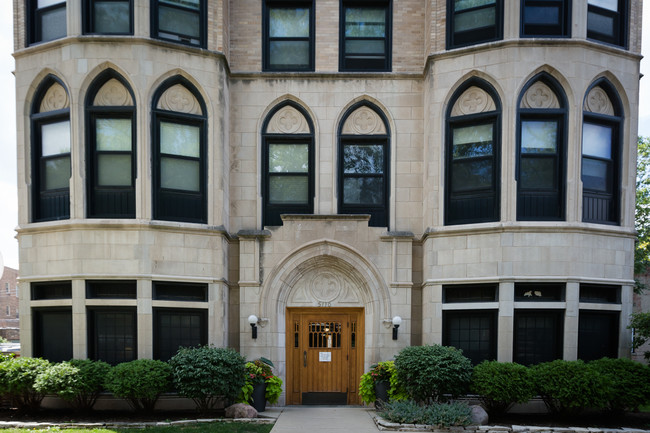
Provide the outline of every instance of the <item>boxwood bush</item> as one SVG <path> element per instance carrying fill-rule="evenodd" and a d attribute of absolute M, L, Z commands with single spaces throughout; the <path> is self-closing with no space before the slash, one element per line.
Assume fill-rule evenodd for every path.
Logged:
<path fill-rule="evenodd" d="M 115 396 L 126 400 L 133 409 L 137 411 L 153 411 L 156 402 L 159 396 L 170 388 L 171 369 L 169 365 L 163 361 L 147 359 L 140 359 L 119 364 L 108 371 L 106 376 L 105 385 L 108 390 L 112 392 Z"/>
<path fill-rule="evenodd" d="M 614 414 L 620 415 L 627 411 L 637 410 L 639 406 L 647 404 L 650 400 L 650 367 L 628 359 L 618 359 L 604 358 L 599 360 L 591 361 L 588 365 L 595 370 L 598 375 L 607 379 L 609 383 L 605 390 L 605 408 Z"/>
<path fill-rule="evenodd" d="M 554 415 L 567 416 L 573 416 L 587 408 L 600 409 L 606 406 L 606 393 L 611 384 L 608 378 L 600 375 L 594 368 L 580 360 L 574 361 L 555 360 L 551 362 L 542 363 L 531 367 L 531 373 L 537 393 L 541 396 L 549 411 Z"/>
<path fill-rule="evenodd" d="M 399 380 L 411 398 L 418 402 L 435 402 L 444 401 L 449 397 L 455 397 L 465 394 L 468 390 L 471 379 L 472 369 L 471 361 L 462 355 L 462 351 L 453 347 L 434 345 L 430 346 L 412 346 L 402 349 L 395 359 L 395 365 Z"/>
<path fill-rule="evenodd" d="M 46 372 L 51 366 L 48 361 L 38 358 L 19 357 L 7 359 L 0 363 L 0 392 L 8 396 L 11 400 L 20 410 L 29 411 L 35 411 L 39 409 L 42 400 L 45 394 L 48 390 L 44 389 L 40 391 L 34 387 L 36 381 L 39 374 Z"/>
<path fill-rule="evenodd" d="M 516 403 L 524 403 L 530 400 L 535 394 L 535 390 L 528 368 L 522 365 L 508 362 L 485 361 L 474 367 L 472 378 L 471 391 L 478 396 L 490 416 L 499 416 L 504 414 Z"/>
<path fill-rule="evenodd" d="M 218 401 L 225 399 L 227 403 L 235 401 L 245 383 L 245 359 L 238 353 L 231 349 L 205 346 L 190 348 L 181 348 L 169 361 L 172 369 L 174 386 L 180 395 L 193 400 L 199 410 L 203 412 L 213 409 Z"/>

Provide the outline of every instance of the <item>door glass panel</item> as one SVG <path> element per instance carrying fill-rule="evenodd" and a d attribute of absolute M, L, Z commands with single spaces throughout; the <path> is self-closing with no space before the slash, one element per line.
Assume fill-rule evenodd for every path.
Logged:
<path fill-rule="evenodd" d="M 306 204 L 308 201 L 308 180 L 307 176 L 273 176 L 269 178 L 269 203 L 276 204 Z"/>
<path fill-rule="evenodd" d="M 344 204 L 356 204 L 379 205 L 383 204 L 384 200 L 383 193 L 383 178 L 379 177 L 374 177 L 370 178 L 344 178 Z"/>
<path fill-rule="evenodd" d="M 270 37 L 309 37 L 309 8 L 269 8 L 269 33 Z"/>
<path fill-rule="evenodd" d="M 96 145 L 98 151 L 131 151 L 132 141 L 131 119 L 97 119 L 96 124 Z"/>
<path fill-rule="evenodd" d="M 583 155 L 587 155 L 607 159 L 611 159 L 612 128 L 605 126 L 588 123 L 583 124 Z"/>
<path fill-rule="evenodd" d="M 164 157 L 161 160 L 161 188 L 173 189 L 196 192 L 200 192 L 200 178 L 199 161 Z"/>
<path fill-rule="evenodd" d="M 48 156 L 67 153 L 70 153 L 70 121 L 66 119 L 66 121 L 41 125 L 42 149 L 42 156 Z"/>
<path fill-rule="evenodd" d="M 310 322 L 308 326 L 309 340 L 309 348 L 341 348 L 341 338 L 342 326 L 340 322 Z"/>
<path fill-rule="evenodd" d="M 471 30 L 484 27 L 494 26 L 496 21 L 496 12 L 494 7 L 483 9 L 473 11 L 465 12 L 461 14 L 457 14 L 454 19 L 454 30 L 457 32 Z"/>
<path fill-rule="evenodd" d="M 386 8 L 347 8 L 345 12 L 345 37 L 385 37 L 386 12 Z"/>
<path fill-rule="evenodd" d="M 175 155 L 200 158 L 200 127 L 166 122 L 160 122 L 160 129 L 161 153 Z"/>
<path fill-rule="evenodd" d="M 284 66 L 308 66 L 309 62 L 309 41 L 270 41 L 270 64 L 277 67 Z"/>
<path fill-rule="evenodd" d="M 131 155 L 119 154 L 101 154 L 97 156 L 98 160 L 98 184 L 101 186 L 131 186 Z"/>
<path fill-rule="evenodd" d="M 557 144 L 557 131 L 558 127 L 557 122 L 551 121 L 522 121 L 521 153 L 555 153 Z"/>
<path fill-rule="evenodd" d="M 287 173 L 291 172 L 296 173 L 308 173 L 308 145 L 304 144 L 271 144 L 269 147 L 269 172 L 276 173 Z"/>
<path fill-rule="evenodd" d="M 69 181 L 71 174 L 70 161 L 70 157 L 60 157 L 58 158 L 50 159 L 45 161 L 45 189 L 48 190 L 60 189 L 69 187 Z"/>
<path fill-rule="evenodd" d="M 345 174 L 366 174 L 383 173 L 384 161 L 383 146 L 379 145 L 345 145 L 344 150 L 343 160 Z"/>
<path fill-rule="evenodd" d="M 119 2 L 111 1 L 96 1 L 94 5 L 94 32 L 101 33 L 130 33 L 130 6 L 128 1 Z"/>
<path fill-rule="evenodd" d="M 465 127 L 453 128 L 453 159 L 463 158 L 467 158 L 492 155 L 493 149 L 493 124 L 485 124 L 483 125 L 476 125 Z"/>

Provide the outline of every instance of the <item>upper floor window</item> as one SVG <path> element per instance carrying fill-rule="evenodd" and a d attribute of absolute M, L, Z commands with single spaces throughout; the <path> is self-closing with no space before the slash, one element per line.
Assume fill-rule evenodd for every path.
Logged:
<path fill-rule="evenodd" d="M 386 0 L 382 1 L 343 0 L 340 10 L 340 71 L 391 71 L 391 2 Z"/>
<path fill-rule="evenodd" d="M 531 80 L 520 97 L 518 116 L 518 135 L 517 198 L 517 220 L 564 220 L 565 146 L 566 102 L 560 86 L 546 73 Z"/>
<path fill-rule="evenodd" d="M 627 45 L 627 0 L 588 0 L 587 27 L 587 38 L 596 40 L 607 43 L 624 47 Z"/>
<path fill-rule="evenodd" d="M 152 131 L 153 147 L 153 219 L 203 223 L 207 221 L 206 187 L 206 130 L 205 105 L 196 88 L 184 78 L 176 77 L 166 80 L 154 97 Z"/>
<path fill-rule="evenodd" d="M 448 49 L 501 39 L 503 31 L 503 0 L 448 0 L 447 7 L 447 47 Z"/>
<path fill-rule="evenodd" d="M 262 164 L 263 168 L 263 226 L 276 226 L 282 224 L 280 214 L 312 214 L 314 209 L 314 159 L 313 126 L 311 120 L 307 114 L 298 104 L 287 103 L 277 107 L 269 113 L 264 125 L 262 138 L 263 144 Z"/>
<path fill-rule="evenodd" d="M 584 101 L 583 110 L 582 155 L 583 221 L 588 222 L 618 224 L 620 217 L 620 165 L 622 112 L 617 95 L 611 87 L 604 79 L 590 88 Z"/>
<path fill-rule="evenodd" d="M 263 71 L 314 71 L 314 36 L 315 32 L 314 7 L 313 0 L 301 0 L 287 1 L 265 0 L 263 4 Z"/>
<path fill-rule="evenodd" d="M 65 37 L 67 33 L 66 22 L 66 0 L 28 0 L 29 9 L 28 36 L 29 43 L 44 42 L 60 38 Z"/>
<path fill-rule="evenodd" d="M 134 129 L 135 115 L 134 98 L 124 79 L 112 71 L 108 71 L 95 81 L 89 92 L 86 103 L 87 109 L 87 159 L 88 217 L 129 218 L 135 217 L 135 133 Z"/>
<path fill-rule="evenodd" d="M 445 224 L 457 224 L 498 221 L 500 216 L 499 208 L 500 150 L 500 103 L 495 90 L 487 83 L 481 80 L 474 79 L 467 82 L 455 92 L 451 100 L 447 114 L 445 213 Z"/>
<path fill-rule="evenodd" d="M 522 37 L 565 37 L 570 36 L 570 14 L 571 0 L 522 0 L 521 9 L 521 33 Z"/>
<path fill-rule="evenodd" d="M 36 222 L 49 220 L 66 219 L 70 217 L 70 198 L 69 187 L 71 172 L 70 103 L 67 90 L 60 81 L 50 75 L 41 85 L 36 94 L 32 109 L 31 119 L 32 131 L 32 220 Z"/>
<path fill-rule="evenodd" d="M 207 33 L 206 26 L 206 19 L 207 13 L 206 8 L 207 0 L 152 0 L 151 16 L 152 20 L 152 36 L 156 38 L 202 47 L 206 46 Z"/>
<path fill-rule="evenodd" d="M 387 120 L 381 111 L 376 107 L 367 102 L 361 102 L 349 108 L 343 117 L 339 131 L 338 180 L 338 213 L 343 214 L 370 214 L 369 226 L 377 227 L 389 227 L 389 149 L 390 133 Z"/>
<path fill-rule="evenodd" d="M 114 35 L 133 34 L 133 0 L 85 0 L 83 4 L 84 10 L 84 33 L 89 34 L 103 34 Z"/>

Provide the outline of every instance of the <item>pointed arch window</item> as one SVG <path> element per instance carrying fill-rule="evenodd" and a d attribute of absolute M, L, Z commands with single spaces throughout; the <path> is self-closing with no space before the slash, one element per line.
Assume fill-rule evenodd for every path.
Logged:
<path fill-rule="evenodd" d="M 186 80 L 176 77 L 168 80 L 161 86 L 154 98 L 153 107 L 153 209 L 153 219 L 203 223 L 207 222 L 206 183 L 206 128 L 205 105 L 196 88 Z"/>
<path fill-rule="evenodd" d="M 566 101 L 561 88 L 556 81 L 546 74 L 542 74 L 529 82 L 520 96 L 518 112 L 518 147 L 517 182 L 517 220 L 563 220 L 565 216 L 564 196 L 565 186 Z"/>
<path fill-rule="evenodd" d="M 91 87 L 86 100 L 87 114 L 87 170 L 88 206 L 87 213 L 88 217 L 116 218 L 135 218 L 135 212 L 135 110 L 134 97 L 123 78 L 114 72 L 110 71 L 99 77 Z"/>
<path fill-rule="evenodd" d="M 67 90 L 61 82 L 50 75 L 42 84 L 37 92 L 32 108 L 31 120 L 32 128 L 32 218 L 35 222 L 70 218 L 70 211 L 71 144 L 70 133 L 70 102 Z"/>
<path fill-rule="evenodd" d="M 613 89 L 605 80 L 601 80 L 592 86 L 585 97 L 583 109 L 582 154 L 583 216 L 583 222 L 589 222 L 609 224 L 618 224 L 620 219 L 619 201 L 620 197 L 620 164 L 622 111 L 618 97 Z"/>
<path fill-rule="evenodd" d="M 263 226 L 273 226 L 282 225 L 281 214 L 312 214 L 314 210 L 314 160 L 313 125 L 311 120 L 303 108 L 296 104 L 289 102 L 277 107 L 269 113 L 263 127 L 263 151 L 262 160 L 264 177 L 263 182 Z"/>
<path fill-rule="evenodd" d="M 487 82 L 473 78 L 457 90 L 451 100 L 447 115 L 445 213 L 445 225 L 498 221 L 500 216 L 499 208 L 500 150 L 500 118 L 501 112 L 500 103 L 495 90 Z"/>
<path fill-rule="evenodd" d="M 389 227 L 389 141 L 390 133 L 387 120 L 382 112 L 375 106 L 367 102 L 361 102 L 349 108 L 343 117 L 339 131 L 338 174 L 338 213 L 343 214 L 370 214 L 370 220 L 369 225 L 376 227 Z"/>

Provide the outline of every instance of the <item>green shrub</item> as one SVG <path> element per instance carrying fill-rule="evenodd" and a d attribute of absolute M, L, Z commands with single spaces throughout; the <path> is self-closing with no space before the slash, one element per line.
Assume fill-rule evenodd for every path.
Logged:
<path fill-rule="evenodd" d="M 375 383 L 381 381 L 389 382 L 390 386 L 388 393 L 389 400 L 403 400 L 408 398 L 408 395 L 402 384 L 399 381 L 394 361 L 385 361 L 372 365 L 370 371 L 361 376 L 359 387 L 359 392 L 362 402 L 369 404 L 376 401 L 375 388 Z"/>
<path fill-rule="evenodd" d="M 11 399 L 13 403 L 21 410 L 32 411 L 38 410 L 45 393 L 35 390 L 34 385 L 38 376 L 50 368 L 50 362 L 39 358 L 20 357 L 7 359 L 3 362 L 0 362 L 0 391 Z"/>
<path fill-rule="evenodd" d="M 581 361 L 573 361 L 555 360 L 555 361 L 539 364 L 531 368 L 531 373 L 537 393 L 541 396 L 548 409 L 552 414 L 564 416 L 576 415 L 586 408 L 600 409 L 606 405 L 606 396 L 607 387 L 611 386 L 607 379 L 599 375 L 595 369 Z"/>
<path fill-rule="evenodd" d="M 462 355 L 461 351 L 455 348 L 437 345 L 431 346 L 412 346 L 402 349 L 395 359 L 395 365 L 399 380 L 404 386 L 410 397 L 418 402 L 437 401 L 445 401 L 449 396 L 454 397 L 465 394 L 468 389 L 471 379 L 472 368 L 471 361 Z"/>
<path fill-rule="evenodd" d="M 205 346 L 190 348 L 181 348 L 169 361 L 172 368 L 174 386 L 178 391 L 179 395 L 193 400 L 200 411 L 204 412 L 214 408 L 215 404 L 221 399 L 225 399 L 229 403 L 235 400 L 239 394 L 245 382 L 245 360 L 240 354 L 231 349 Z"/>
<path fill-rule="evenodd" d="M 525 403 L 535 395 L 535 391 L 528 368 L 522 365 L 508 362 L 484 361 L 473 368 L 471 391 L 478 395 L 490 416 L 497 416 L 505 414 L 515 403 Z"/>
<path fill-rule="evenodd" d="M 134 410 L 139 411 L 153 411 L 156 402 L 160 394 L 166 391 L 170 388 L 171 367 L 163 361 L 147 359 L 139 359 L 119 364 L 109 370 L 106 376 L 105 387 L 117 397 L 125 399 Z"/>
<path fill-rule="evenodd" d="M 636 410 L 640 406 L 650 402 L 650 367 L 628 359 L 617 359 L 603 358 L 603 359 L 592 361 L 589 364 L 599 375 L 606 378 L 610 384 L 606 389 L 605 397 L 607 410 L 617 414 L 621 414 L 626 411 Z"/>
<path fill-rule="evenodd" d="M 423 406 L 412 400 L 399 400 L 385 403 L 379 415 L 392 422 L 407 424 L 423 424 L 432 425 L 438 428 L 444 428 L 454 426 L 465 426 L 471 424 L 471 409 L 465 404 L 457 402 L 449 403 L 438 403 L 428 406 Z"/>
<path fill-rule="evenodd" d="M 34 385 L 35 390 L 43 394 L 55 394 L 59 395 L 59 393 L 65 394 L 71 391 L 75 384 L 79 371 L 76 367 L 72 366 L 66 362 L 62 362 L 60 363 L 54 364 L 39 374 L 36 379 Z"/>

